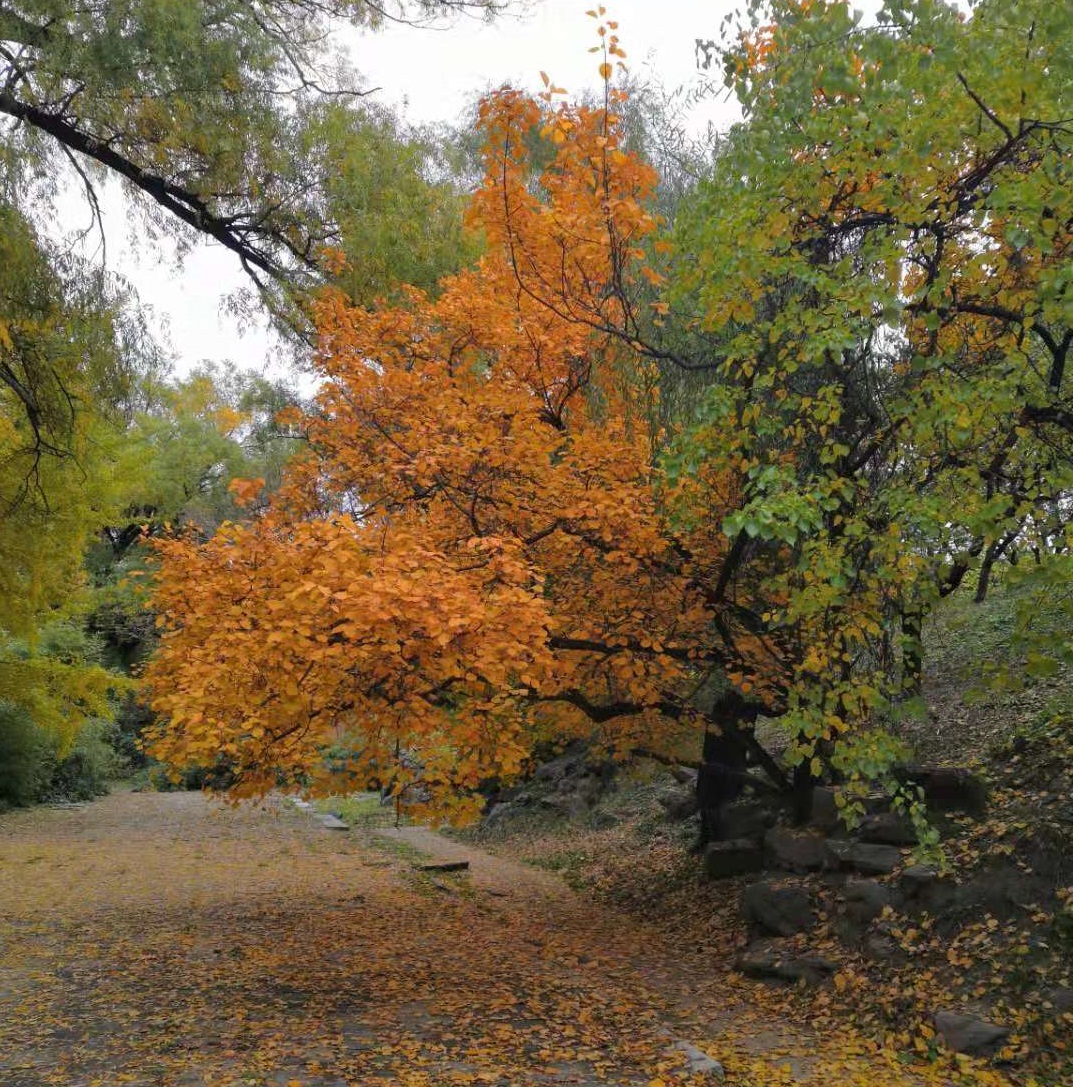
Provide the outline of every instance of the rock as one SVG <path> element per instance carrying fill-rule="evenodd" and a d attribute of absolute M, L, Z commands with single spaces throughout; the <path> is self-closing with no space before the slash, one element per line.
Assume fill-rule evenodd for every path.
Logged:
<path fill-rule="evenodd" d="M 597 810 L 589 813 L 588 820 L 588 824 L 592 829 L 599 830 L 606 830 L 620 825 L 621 820 L 616 816 L 608 811 Z"/>
<path fill-rule="evenodd" d="M 728 840 L 760 837 L 774 822 L 775 816 L 770 807 L 761 801 L 749 801 L 730 805 L 721 813 L 720 830 L 721 837 Z"/>
<path fill-rule="evenodd" d="M 942 1010 L 935 1013 L 934 1020 L 936 1031 L 950 1049 L 956 1052 L 986 1056 L 994 1054 L 1000 1047 L 1010 1032 L 1009 1028 L 969 1015 Z"/>
<path fill-rule="evenodd" d="M 746 920 L 773 935 L 790 936 L 809 929 L 814 925 L 815 917 L 808 893 L 804 888 L 796 886 L 782 886 L 768 881 L 751 884 L 744 889 L 742 901 L 743 914 Z"/>
<path fill-rule="evenodd" d="M 882 792 L 870 792 L 862 799 L 865 815 L 869 816 L 889 812 L 891 809 L 891 798 L 889 794 Z"/>
<path fill-rule="evenodd" d="M 838 971 L 838 963 L 819 955 L 789 951 L 783 952 L 769 945 L 753 945 L 737 959 L 736 968 L 747 976 L 764 980 L 769 979 L 795 982 L 803 980 L 807 985 L 818 985 L 824 978 Z"/>
<path fill-rule="evenodd" d="M 588 813 L 589 805 L 582 797 L 575 793 L 566 793 L 540 799 L 538 803 L 542 806 L 549 809 L 555 813 L 568 819 L 578 819 L 583 817 Z"/>
<path fill-rule="evenodd" d="M 481 824 L 486 828 L 492 828 L 500 826 L 510 821 L 518 812 L 518 807 L 516 803 L 511 801 L 497 803 L 484 817 Z"/>
<path fill-rule="evenodd" d="M 916 864 L 908 867 L 903 870 L 900 881 L 903 892 L 907 897 L 916 897 L 940 878 L 937 869 L 930 865 Z"/>
<path fill-rule="evenodd" d="M 1058 1015 L 1073 1013 L 1073 988 L 1060 986 L 1049 990 L 1045 996 L 1045 1000 L 1052 1005 Z"/>
<path fill-rule="evenodd" d="M 895 776 L 904 784 L 920 787 L 929 808 L 942 811 L 959 811 L 978 815 L 986 811 L 988 800 L 988 787 L 980 776 L 966 768 L 908 765 L 895 770 Z"/>
<path fill-rule="evenodd" d="M 854 880 L 847 880 L 844 889 L 844 898 L 847 915 L 858 924 L 866 925 L 883 913 L 884 909 L 891 904 L 891 894 L 888 888 L 872 879 Z"/>
<path fill-rule="evenodd" d="M 835 840 L 828 840 L 825 844 L 825 862 L 829 867 L 855 870 L 862 873 L 882 875 L 894 871 L 902 861 L 899 850 L 893 846 Z"/>
<path fill-rule="evenodd" d="M 858 831 L 859 838 L 864 842 L 894 845 L 915 845 L 917 841 L 917 834 L 911 820 L 902 813 L 895 811 L 888 811 L 865 816 Z"/>
<path fill-rule="evenodd" d="M 311 1080 L 303 1067 L 293 1067 L 277 1070 L 267 1079 L 262 1081 L 266 1087 L 285 1087 L 289 1084 L 300 1083 L 309 1087 L 347 1087 L 346 1080 L 338 1077 L 323 1078 L 319 1076 Z M 205 1081 L 200 1074 L 189 1080 L 182 1079 L 179 1083 L 201 1086 Z"/>
<path fill-rule="evenodd" d="M 835 869 L 842 867 L 843 860 L 848 854 L 854 843 L 846 839 L 839 838 L 826 840 L 824 848 L 824 868 Z"/>
<path fill-rule="evenodd" d="M 675 781 L 682 785 L 696 786 L 698 772 L 695 768 L 682 766 L 675 766 L 670 769 L 670 772 Z"/>
<path fill-rule="evenodd" d="M 765 847 L 774 864 L 791 871 L 802 872 L 817 870 L 823 867 L 825 856 L 823 838 L 813 834 L 796 832 L 783 828 L 776 827 L 767 831 L 764 837 Z"/>
<path fill-rule="evenodd" d="M 761 870 L 763 865 L 763 850 L 756 842 L 748 839 L 735 839 L 733 840 L 710 843 L 705 850 L 704 859 L 705 869 L 709 877 L 715 879 L 728 878 Z"/>
<path fill-rule="evenodd" d="M 893 959 L 900 953 L 901 949 L 896 940 L 888 935 L 877 933 L 871 933 L 865 938 L 863 949 L 866 956 L 873 960 L 883 962 Z"/>
<path fill-rule="evenodd" d="M 533 773 L 533 778 L 538 781 L 559 781 L 565 778 L 577 775 L 584 766 L 587 753 L 583 744 L 574 743 L 564 753 L 546 763 L 539 766 Z"/>
<path fill-rule="evenodd" d="M 668 790 L 658 796 L 657 800 L 665 812 L 667 819 L 673 822 L 679 822 L 689 819 L 698 812 L 699 804 L 695 788 L 691 787 L 683 787 L 676 789 Z"/>
<path fill-rule="evenodd" d="M 565 782 L 560 785 L 560 793 L 572 793 L 580 798 L 588 806 L 595 804 L 604 791 L 604 784 L 598 775 L 585 774 L 572 783 Z"/>
<path fill-rule="evenodd" d="M 668 1048 L 671 1055 L 682 1055 L 686 1068 L 688 1075 L 707 1076 L 723 1082 L 725 1078 L 725 1072 L 720 1062 L 690 1043 L 681 1040 L 675 1042 Z"/>
<path fill-rule="evenodd" d="M 813 788 L 809 823 L 812 827 L 826 831 L 835 830 L 840 824 L 841 820 L 835 798 L 837 792 L 834 788 L 826 786 L 817 786 Z"/>
<path fill-rule="evenodd" d="M 968 900 L 972 893 L 961 892 L 952 879 L 942 878 L 936 869 L 929 865 L 917 865 L 908 866 L 901 874 L 899 881 L 899 890 L 904 898 L 907 907 L 927 911 L 934 914 L 951 904 L 961 893 L 966 908 L 971 908 L 971 904 Z"/>
<path fill-rule="evenodd" d="M 830 786 L 817 786 L 813 788 L 809 823 L 812 827 L 829 833 L 845 827 L 836 800 L 837 790 Z M 869 793 L 862 801 L 866 815 L 881 814 L 890 808 L 890 797 L 880 793 Z"/>
<path fill-rule="evenodd" d="M 333 830 L 340 830 L 345 831 L 349 830 L 348 824 L 333 814 L 327 814 L 320 817 L 320 822 L 323 828 Z"/>

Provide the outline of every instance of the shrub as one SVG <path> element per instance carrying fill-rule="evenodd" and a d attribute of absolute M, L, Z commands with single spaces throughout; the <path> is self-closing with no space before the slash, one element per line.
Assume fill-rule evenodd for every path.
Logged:
<path fill-rule="evenodd" d="M 208 790 L 213 791 L 226 791 L 235 781 L 232 762 L 221 754 L 210 768 L 202 765 L 184 767 L 178 770 L 177 778 L 165 765 L 158 763 L 150 763 L 148 770 L 148 779 L 154 790 L 160 792 Z"/>
<path fill-rule="evenodd" d="M 132 769 L 141 769 L 148 765 L 148 760 L 141 746 L 142 735 L 155 718 L 150 708 L 133 693 L 128 693 L 121 700 L 116 710 L 114 748 Z"/>
<path fill-rule="evenodd" d="M 128 765 L 115 746 L 120 734 L 112 721 L 97 720 L 82 729 L 72 749 L 62 758 L 54 757 L 53 771 L 41 799 L 78 801 L 90 799 L 108 793 L 108 782 L 122 776 Z"/>
<path fill-rule="evenodd" d="M 109 781 L 121 776 L 128 765 L 114 745 L 119 732 L 111 721 L 95 720 L 83 727 L 70 750 L 61 754 L 55 738 L 37 726 L 24 708 L 0 700 L 0 808 L 29 805 L 46 800 L 87 800 L 106 793 Z"/>
<path fill-rule="evenodd" d="M 13 806 L 26 806 L 38 800 L 46 790 L 55 766 L 55 749 L 47 736 L 39 730 L 26 710 L 7 701 L 0 701 L 0 809 Z"/>

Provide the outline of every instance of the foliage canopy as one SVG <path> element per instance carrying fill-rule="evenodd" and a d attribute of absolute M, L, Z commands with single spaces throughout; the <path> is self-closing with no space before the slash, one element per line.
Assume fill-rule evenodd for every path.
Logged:
<path fill-rule="evenodd" d="M 970 19 L 933 0 L 890 2 L 866 29 L 843 3 L 778 2 L 753 8 L 725 56 L 728 80 L 745 109 L 704 187 L 677 212 L 673 250 L 652 207 L 655 173 L 622 145 L 618 92 L 594 109 L 500 92 L 484 104 L 485 178 L 470 212 L 490 250 L 473 269 L 445 280 L 436 300 L 415 289 L 403 304 L 356 308 L 334 293 L 318 305 L 319 367 L 326 380 L 316 412 L 301 419 L 311 451 L 260 515 L 203 544 L 183 538 L 163 544 L 159 604 L 167 630 L 149 681 L 164 722 L 156 751 L 179 765 L 225 757 L 238 772 L 240 794 L 285 782 L 327 788 L 329 744 L 347 753 L 342 770 L 403 785 L 420 773 L 435 801 L 519 770 L 538 736 L 587 733 L 619 752 L 672 745 L 681 726 L 725 720 L 697 695 L 715 678 L 728 679 L 742 701 L 784 721 L 803 772 L 875 776 L 898 752 L 873 725 L 896 716 L 917 682 L 921 617 L 972 571 L 982 594 L 997 561 L 1034 553 L 1043 581 L 1068 571 L 1072 420 L 1064 365 L 1072 339 L 1069 292 L 1071 89 L 1069 15 L 1038 0 L 977 4 Z M 662 411 L 659 394 L 670 366 L 707 374 L 707 390 L 683 417 Z M 620 49 L 611 24 L 602 24 L 605 80 Z M 745 733 L 772 778 L 783 783 L 781 768 Z"/>
<path fill-rule="evenodd" d="M 386 19 L 417 19 L 454 10 L 491 13 L 500 7 L 496 0 L 428 0 L 382 5 L 359 0 L 257 0 L 251 3 L 228 0 L 129 0 L 74 4 L 61 0 L 6 0 L 0 7 L 0 112 L 17 122 L 4 136 L 5 161 L 17 183 L 59 173 L 67 162 L 82 178 L 95 206 L 94 177 L 115 176 L 144 201 L 158 227 L 188 242 L 191 230 L 206 235 L 235 254 L 262 293 L 281 306 L 279 283 L 300 286 L 318 278 L 324 248 L 352 241 L 357 208 L 348 194 L 338 201 L 338 190 L 353 187 L 355 168 L 340 176 L 339 155 L 367 156 L 392 172 L 383 123 L 361 109 L 362 85 L 332 43 L 332 34 L 350 25 L 378 26 Z"/>

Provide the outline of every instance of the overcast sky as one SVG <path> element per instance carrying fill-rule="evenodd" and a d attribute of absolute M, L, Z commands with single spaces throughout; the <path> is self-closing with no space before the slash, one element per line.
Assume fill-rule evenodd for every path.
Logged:
<path fill-rule="evenodd" d="M 539 91 L 541 69 L 572 93 L 598 86 L 597 56 L 587 51 L 596 42 L 595 21 L 584 13 L 594 5 L 583 0 L 531 0 L 529 14 L 502 18 L 491 24 L 467 16 L 434 29 L 391 24 L 375 34 L 348 34 L 345 43 L 353 61 L 381 100 L 394 106 L 412 123 L 456 122 L 482 91 L 505 83 Z M 224 307 L 227 296 L 245 283 L 234 257 L 217 245 L 200 242 L 178 270 L 167 256 L 167 242 L 138 246 L 118 184 L 104 193 L 108 266 L 131 279 L 151 314 L 151 324 L 165 336 L 183 373 L 203 359 L 230 360 L 248 369 L 279 371 L 271 362 L 277 353 L 263 325 L 243 331 Z M 736 0 L 615 0 L 607 4 L 633 72 L 654 74 L 668 90 L 697 80 L 694 39 L 718 37 L 720 20 L 739 5 Z M 694 113 L 692 126 L 701 131 L 709 120 L 723 128 L 733 120 L 734 110 L 725 98 L 707 102 Z"/>

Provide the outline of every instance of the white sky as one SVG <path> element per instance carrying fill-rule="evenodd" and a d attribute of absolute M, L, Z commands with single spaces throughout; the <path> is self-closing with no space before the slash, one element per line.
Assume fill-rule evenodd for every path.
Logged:
<path fill-rule="evenodd" d="M 555 83 L 573 93 L 598 86 L 597 66 L 600 58 L 587 50 L 598 43 L 596 21 L 585 13 L 597 5 L 586 0 L 530 0 L 530 11 L 526 15 L 502 17 L 491 24 L 464 16 L 442 24 L 443 30 L 425 30 L 396 25 L 356 40 L 351 52 L 354 63 L 367 76 L 370 86 L 382 88 L 382 98 L 401 107 L 407 116 L 419 121 L 456 120 L 476 94 L 504 83 L 534 91 L 542 89 L 538 73 L 544 69 Z M 718 38 L 722 18 L 742 4 L 734 0 L 606 0 L 607 18 L 618 22 L 618 34 L 632 71 L 653 73 L 668 89 L 692 81 L 696 73 L 694 39 Z M 723 109 L 724 120 L 734 116 Z"/>
<path fill-rule="evenodd" d="M 535 91 L 541 89 L 539 71 L 545 70 L 556 84 L 576 93 L 598 85 L 598 56 L 586 50 L 597 42 L 595 21 L 584 12 L 596 6 L 583 0 L 530 0 L 529 14 L 503 18 L 490 25 L 472 18 L 457 18 L 435 30 L 393 24 L 374 34 L 352 34 L 352 59 L 382 100 L 397 107 L 411 123 L 456 122 L 481 91 L 506 83 Z M 280 373 L 273 344 L 263 324 L 242 331 L 224 306 L 227 296 L 247 284 L 235 259 L 218 245 L 200 242 L 177 270 L 165 242 L 139 246 L 130 235 L 130 219 L 118 186 L 109 186 L 104 195 L 108 266 L 133 281 L 150 313 L 151 326 L 165 334 L 182 373 L 203 359 L 230 360 L 247 369 Z M 669 90 L 696 80 L 695 39 L 717 38 L 724 15 L 740 6 L 739 0 L 605 0 L 609 18 L 619 22 L 618 32 L 632 72 L 652 74 Z M 734 108 L 723 99 L 706 103 L 693 117 L 691 127 L 702 130 L 709 119 L 723 128 L 734 120 Z"/>

